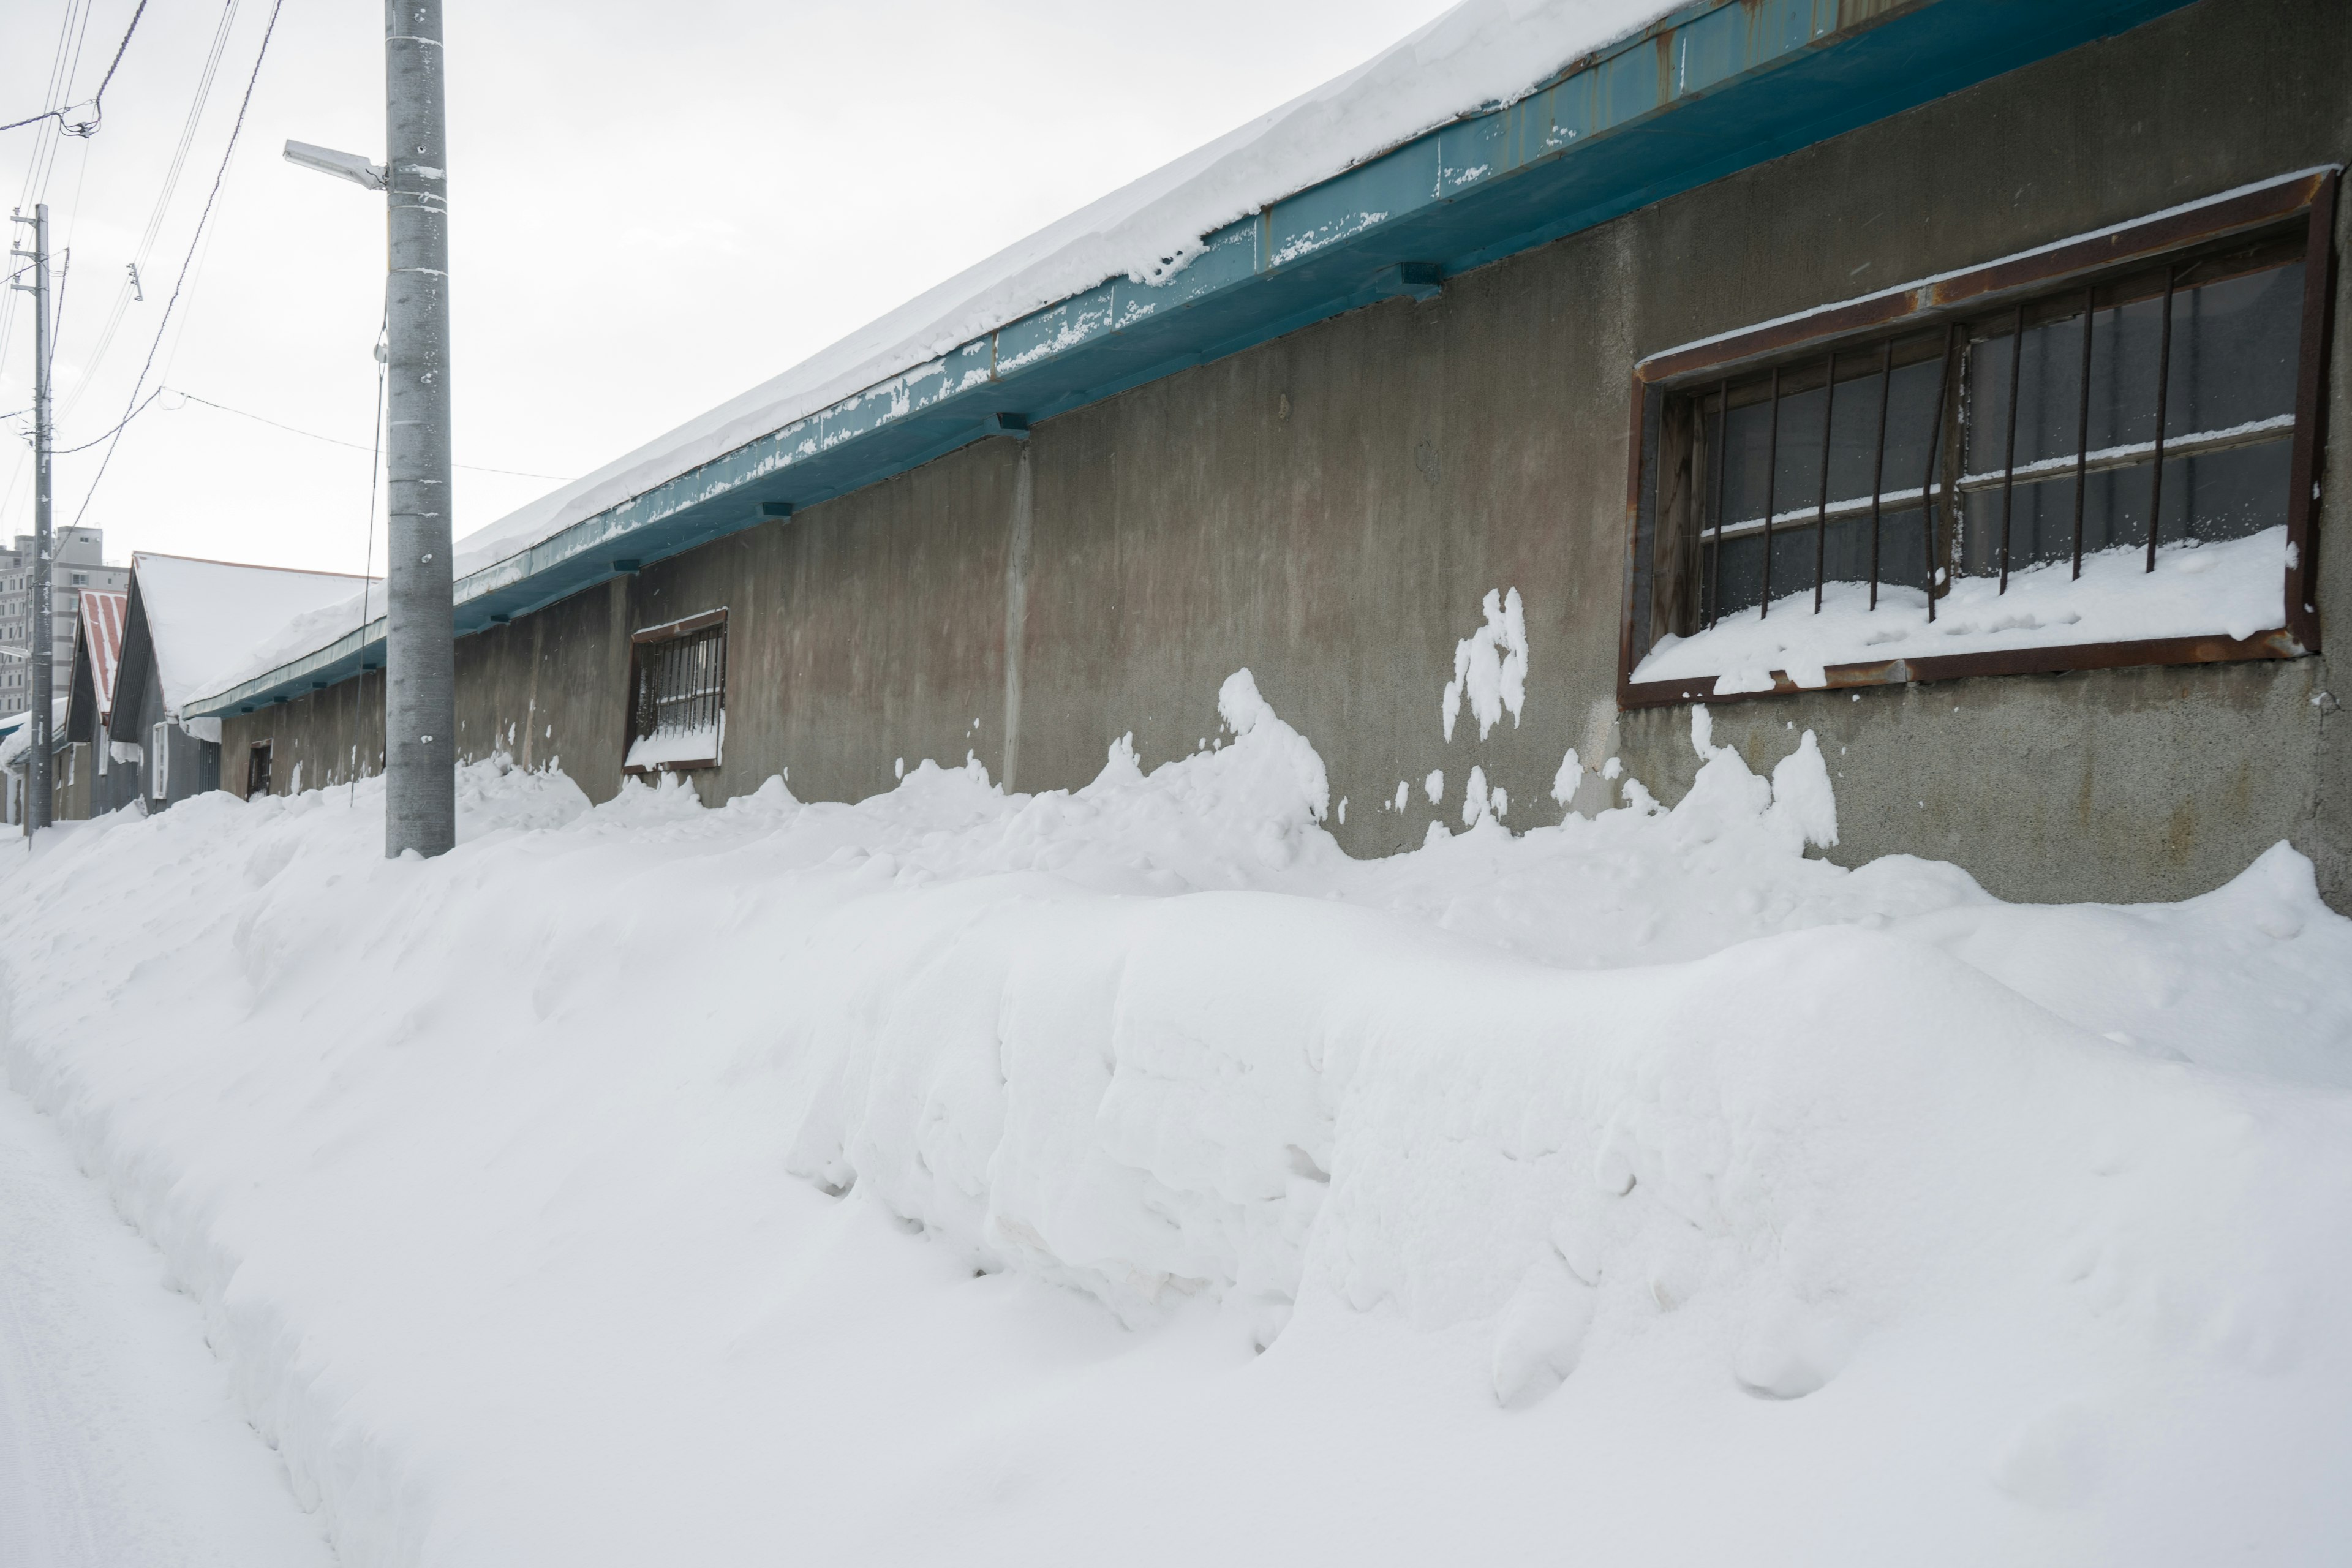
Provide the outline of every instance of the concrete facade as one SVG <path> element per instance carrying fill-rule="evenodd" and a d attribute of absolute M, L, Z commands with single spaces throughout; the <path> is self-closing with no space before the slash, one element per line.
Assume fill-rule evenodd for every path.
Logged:
<path fill-rule="evenodd" d="M 84 588 L 121 592 L 128 584 L 129 568 L 105 564 L 102 529 L 68 527 L 57 530 L 52 555 L 52 605 L 53 689 L 61 696 L 71 673 L 76 600 Z M 0 718 L 28 709 L 31 701 L 29 667 L 25 657 L 35 639 L 31 588 L 35 538 L 19 534 L 13 549 L 0 551 Z"/>
<path fill-rule="evenodd" d="M 1381 303 L 1137 389 L 685 554 L 459 644 L 462 751 L 561 765 L 599 800 L 619 788 L 630 631 L 724 605 L 730 611 L 727 761 L 696 784 L 714 802 L 785 771 L 802 798 L 855 798 L 891 786 L 898 760 L 977 758 L 1021 790 L 1080 785 L 1129 731 L 1148 768 L 1216 734 L 1216 687 L 1241 666 L 1328 761 L 1340 843 L 1360 857 L 1418 845 L 1433 819 L 1457 826 L 1471 766 L 1507 792 L 1515 828 L 1558 820 L 1549 790 L 1567 747 L 1592 764 L 1612 755 L 1669 803 L 1692 776 L 1687 709 L 1618 713 L 1614 695 L 1623 585 L 1633 365 L 1657 351 L 2352 155 L 2352 9 L 2328 0 L 2210 1 L 1448 281 L 1439 300 Z M 2352 805 L 2343 799 L 2347 739 L 2326 656 L 2281 663 L 1997 679 L 1717 704 L 1714 733 L 1764 771 L 1813 729 L 1838 780 L 1844 862 L 1900 851 L 1953 858 L 2005 898 L 2175 899 L 2215 886 L 2281 837 L 2312 855 L 2337 907 L 2352 908 Z M 226 754 L 269 738 L 282 791 L 298 753 L 328 758 L 322 784 L 381 751 L 381 690 L 372 678 L 226 722 Z M 1486 591 L 1517 588 L 1532 648 L 1526 710 L 1483 737 L 1467 713 L 1445 739 L 1438 702 Z M 2322 626 L 2352 628 L 2352 546 L 2322 550 Z M 2336 332 L 2329 368 L 2330 447 L 2339 473 L 2352 421 L 2346 332 Z M 2349 524 L 2341 485 L 2327 491 L 2319 533 L 2334 541 Z M 1609 791 L 1588 773 L 1575 804 L 1594 810 Z"/>

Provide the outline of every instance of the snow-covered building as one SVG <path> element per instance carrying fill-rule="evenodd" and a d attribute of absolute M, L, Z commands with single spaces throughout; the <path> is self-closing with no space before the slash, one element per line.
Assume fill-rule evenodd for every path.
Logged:
<path fill-rule="evenodd" d="M 1022 790 L 1083 784 L 1123 734 L 1147 764 L 1208 743 L 1221 679 L 1240 666 L 1330 762 L 1333 831 L 1353 854 L 1381 854 L 1487 812 L 1517 824 L 1690 786 L 1689 705 L 1715 703 L 1713 734 L 1765 769 L 1813 730 L 1839 776 L 1843 858 L 1910 850 L 1958 859 L 2007 897 L 2160 899 L 2215 885 L 2281 837 L 2310 853 L 2332 898 L 2352 897 L 2352 799 L 2322 624 L 2352 609 L 2344 492 L 2323 488 L 2329 405 L 2345 405 L 2339 169 L 2352 153 L 2352 9 L 2335 0 L 1622 0 L 1470 1 L 1371 62 L 971 268 L 786 374 L 460 542 L 456 584 L 461 753 L 560 764 L 599 799 L 635 769 L 685 770 L 714 798 L 786 770 L 801 796 L 854 798 L 888 785 L 902 761 L 973 757 Z M 383 621 L 352 602 L 297 623 L 185 700 L 231 747 L 313 758 L 320 783 L 381 753 Z"/>
<path fill-rule="evenodd" d="M 78 595 L 73 654 L 67 684 L 67 710 L 59 728 L 61 739 L 72 749 L 72 766 L 59 778 L 53 812 L 58 820 L 73 820 L 100 816 L 131 804 L 138 796 L 137 769 L 114 765 L 106 735 L 112 707 L 129 597 L 127 593 L 84 589 Z"/>
<path fill-rule="evenodd" d="M 32 750 L 31 710 L 26 709 L 0 720 L 0 777 L 5 777 L 5 817 L 8 826 L 20 828 L 25 822 L 29 796 L 29 756 Z M 75 774 L 76 751 L 63 735 L 68 700 L 61 695 L 54 699 L 50 745 L 54 803 L 56 793 L 63 791 Z"/>
<path fill-rule="evenodd" d="M 127 772 L 138 795 L 153 810 L 222 785 L 221 722 L 188 712 L 189 700 L 248 659 L 257 640 L 295 619 L 340 602 L 366 581 L 357 575 L 299 571 L 142 552 L 133 556 L 111 698 L 100 732 L 107 738 L 110 779 Z M 235 779 L 241 794 L 271 787 L 270 742 L 240 738 Z"/>

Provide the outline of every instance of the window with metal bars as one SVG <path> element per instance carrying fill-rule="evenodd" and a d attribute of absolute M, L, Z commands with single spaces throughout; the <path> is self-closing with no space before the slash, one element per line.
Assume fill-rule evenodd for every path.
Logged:
<path fill-rule="evenodd" d="M 1629 704 L 1972 675 L 2293 656 L 2317 648 L 2313 535 L 2334 174 L 2322 172 L 1646 362 L 1641 371 L 1642 468 L 1620 695 Z"/>
<path fill-rule="evenodd" d="M 630 725 L 625 754 L 624 772 L 637 774 L 717 767 L 723 753 L 727 668 L 727 609 L 721 608 L 635 633 L 632 645 Z"/>

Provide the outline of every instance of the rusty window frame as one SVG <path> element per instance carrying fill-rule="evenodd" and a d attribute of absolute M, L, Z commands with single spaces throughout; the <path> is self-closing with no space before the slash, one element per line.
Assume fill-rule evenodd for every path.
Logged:
<path fill-rule="evenodd" d="M 1617 699 L 1625 709 L 2000 675 L 2296 658 L 2319 651 L 2317 527 L 2334 279 L 2333 231 L 2340 171 L 2328 168 L 1926 282 L 1653 356 L 1635 366 Z M 2289 549 L 2282 628 L 2242 639 L 2218 635 L 1999 650 L 1829 665 L 1825 687 L 1800 687 L 1780 669 L 1769 690 L 1717 694 L 1714 676 L 1636 683 L 1632 673 L 1655 640 L 1648 632 L 1659 571 L 1654 546 L 1669 481 L 1705 482 L 1705 477 L 1666 472 L 1660 462 L 1664 419 L 1670 399 L 1760 371 L 1827 359 L 1832 353 L 1875 353 L 1882 342 L 2074 290 L 2290 225 L 2300 225 L 2305 274 L 2286 509 Z M 1952 504 L 1939 479 L 1937 508 Z"/>
<path fill-rule="evenodd" d="M 706 770 L 720 766 L 728 677 L 728 608 L 721 607 L 633 633 L 623 742 L 623 774 L 635 775 Z M 662 732 L 697 730 L 706 718 L 717 735 L 710 757 L 633 764 L 626 760 L 636 742 Z"/>

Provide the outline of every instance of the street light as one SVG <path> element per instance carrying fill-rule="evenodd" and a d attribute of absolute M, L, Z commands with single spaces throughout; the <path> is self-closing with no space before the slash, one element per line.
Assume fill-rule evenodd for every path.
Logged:
<path fill-rule="evenodd" d="M 284 155 L 294 163 L 387 194 L 389 213 L 389 272 L 385 308 L 388 512 L 385 719 L 387 858 L 413 849 L 429 858 L 453 847 L 455 837 L 455 736 L 447 224 L 444 53 L 441 0 L 386 0 L 387 159 L 382 165 L 357 155 L 289 140 Z"/>

